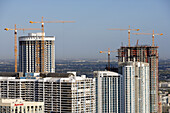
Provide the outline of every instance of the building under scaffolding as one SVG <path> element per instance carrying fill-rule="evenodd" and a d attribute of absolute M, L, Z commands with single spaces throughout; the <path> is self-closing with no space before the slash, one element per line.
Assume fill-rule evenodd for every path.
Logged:
<path fill-rule="evenodd" d="M 135 46 L 125 47 L 123 46 L 118 49 L 118 59 L 119 71 L 121 74 L 121 70 L 122 70 L 120 65 L 125 62 L 133 61 L 138 62 L 144 62 L 149 63 L 150 77 L 149 75 L 150 85 L 150 112 L 153 113 L 157 113 L 158 111 L 158 46 L 147 46 L 143 45 L 145 46 Z"/>

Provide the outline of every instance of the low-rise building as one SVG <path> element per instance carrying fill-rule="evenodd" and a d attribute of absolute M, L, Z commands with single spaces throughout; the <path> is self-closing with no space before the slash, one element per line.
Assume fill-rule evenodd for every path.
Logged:
<path fill-rule="evenodd" d="M 0 113 L 44 113 L 44 102 L 31 102 L 25 101 L 21 99 L 0 99 Z"/>
<path fill-rule="evenodd" d="M 159 101 L 161 102 L 159 102 L 161 106 L 160 107 L 162 113 L 169 113 L 170 109 L 170 96 L 169 92 L 170 86 L 170 82 L 168 81 L 164 81 L 163 83 L 163 81 L 159 83 Z"/>

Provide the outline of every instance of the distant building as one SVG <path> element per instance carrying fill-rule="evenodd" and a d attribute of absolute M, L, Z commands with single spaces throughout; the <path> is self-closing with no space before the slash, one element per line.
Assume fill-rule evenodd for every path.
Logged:
<path fill-rule="evenodd" d="M 160 88 L 170 88 L 170 82 L 160 82 L 159 85 Z"/>
<path fill-rule="evenodd" d="M 23 77 L 23 73 L 21 72 L 0 72 L 0 77 Z"/>
<path fill-rule="evenodd" d="M 28 36 L 23 36 L 19 37 L 19 66 L 20 72 L 28 73 L 41 72 L 55 72 L 55 43 L 54 45 L 55 37 L 53 36 L 45 36 L 45 32 L 44 35 L 44 58 L 43 58 L 41 52 L 42 54 L 42 42 L 41 44 L 42 37 L 42 33 L 29 33 Z M 43 67 L 42 60 L 43 59 L 44 59 L 44 65 Z M 37 50 L 37 55 L 36 53 Z"/>
<path fill-rule="evenodd" d="M 123 113 L 123 109 L 124 105 L 123 102 L 123 98 L 122 96 L 124 92 L 123 92 L 122 75 L 119 74 L 115 72 L 105 71 L 94 71 L 94 76 L 96 83 L 96 113 Z"/>
<path fill-rule="evenodd" d="M 157 109 L 159 108 L 158 103 L 158 56 L 158 46 L 144 46 L 146 45 L 138 46 L 139 45 L 135 46 L 127 47 L 123 46 L 119 48 L 121 49 L 118 49 L 118 64 L 120 64 L 124 62 L 130 62 L 128 61 L 138 62 L 142 62 L 149 63 L 149 78 L 150 84 L 149 82 L 150 88 L 150 112 L 153 113 L 158 113 L 159 110 Z"/>
<path fill-rule="evenodd" d="M 125 63 L 119 64 L 120 67 L 118 68 L 122 69 L 123 80 L 124 86 L 124 93 L 123 97 L 125 98 L 125 113 L 150 113 L 150 95 L 149 90 L 150 92 L 149 83 L 149 65 L 148 63 L 138 62 L 127 62 Z"/>
<path fill-rule="evenodd" d="M 27 102 L 21 99 L 0 99 L 0 113 L 44 113 L 44 102 Z"/>
<path fill-rule="evenodd" d="M 11 98 L 9 99 L 21 98 L 26 101 L 29 101 L 44 102 L 44 112 L 47 113 L 52 111 L 55 112 L 62 112 L 62 113 L 66 112 L 73 113 L 78 112 L 95 113 L 95 80 L 91 78 L 86 78 L 85 74 L 80 77 L 81 76 L 76 76 L 76 74 L 72 72 L 68 73 L 47 73 L 41 74 L 40 73 L 39 78 L 37 74 L 27 74 L 27 76 L 18 78 L 14 77 L 0 77 L 0 98 Z"/>
<path fill-rule="evenodd" d="M 166 105 L 162 106 L 162 113 L 170 113 L 170 106 Z"/>
<path fill-rule="evenodd" d="M 159 101 L 161 102 L 159 102 L 161 106 L 160 107 L 160 108 L 162 112 L 163 113 L 169 113 L 170 111 L 170 93 L 169 95 L 170 82 L 168 81 L 166 82 L 160 82 L 159 85 Z"/>

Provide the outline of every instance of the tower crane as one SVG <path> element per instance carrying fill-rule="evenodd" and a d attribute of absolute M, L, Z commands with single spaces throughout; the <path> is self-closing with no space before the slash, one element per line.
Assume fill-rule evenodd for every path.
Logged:
<path fill-rule="evenodd" d="M 138 41 L 137 39 L 136 46 L 138 46 L 139 39 Z"/>
<path fill-rule="evenodd" d="M 124 30 L 128 30 L 128 45 L 130 48 L 130 32 L 133 31 L 139 31 L 139 29 L 130 29 L 130 25 L 129 24 L 129 29 L 125 29 L 113 28 L 107 29 L 110 30 L 119 30 L 123 31 Z"/>
<path fill-rule="evenodd" d="M 101 51 L 98 53 L 108 53 L 108 69 L 110 72 L 110 53 L 113 52 L 118 52 L 116 51 L 110 51 L 110 48 L 108 48 L 108 51 Z"/>
<path fill-rule="evenodd" d="M 15 29 L 6 28 L 3 30 L 9 31 L 10 30 L 14 30 L 15 42 L 14 40 L 15 45 L 14 43 L 15 46 L 14 46 L 15 60 L 15 72 L 17 72 L 17 31 L 20 30 L 24 31 L 27 30 L 41 30 L 37 28 L 17 28 L 15 23 L 14 28 Z"/>
<path fill-rule="evenodd" d="M 42 43 L 41 50 L 41 56 L 42 54 L 41 59 L 42 57 L 41 61 L 42 66 L 41 64 L 42 67 L 42 71 L 41 69 L 42 72 L 44 72 L 44 23 L 73 23 L 76 21 L 44 21 L 43 18 L 42 16 L 41 21 L 37 22 L 32 21 L 28 22 L 33 24 L 34 23 L 41 23 L 42 32 L 42 36 L 41 45 Z M 38 49 L 37 48 L 40 48 L 38 47 L 39 45 L 37 41 L 36 41 L 36 65 L 37 63 L 36 68 L 36 72 L 41 71 L 39 70 L 39 62 L 38 53 Z"/>
<path fill-rule="evenodd" d="M 152 46 L 154 46 L 154 39 L 155 35 L 163 35 L 163 33 L 158 34 L 160 33 L 154 33 L 154 31 L 153 29 L 153 33 L 133 33 L 131 34 L 140 35 L 152 35 Z"/>

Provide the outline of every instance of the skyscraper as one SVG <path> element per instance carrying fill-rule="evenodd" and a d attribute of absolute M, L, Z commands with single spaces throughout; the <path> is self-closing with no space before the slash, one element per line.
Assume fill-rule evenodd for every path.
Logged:
<path fill-rule="evenodd" d="M 124 89 L 124 93 L 123 97 L 125 97 L 125 113 L 149 113 L 150 111 L 150 106 L 149 97 L 150 97 L 149 90 L 150 92 L 149 83 L 149 65 L 148 63 L 138 62 L 126 62 L 121 64 L 120 63 L 119 67 L 122 71 L 123 79 Z"/>
<path fill-rule="evenodd" d="M 53 36 L 45 36 L 45 34 L 44 33 L 45 38 L 44 36 L 44 66 L 42 66 L 42 58 L 43 58 L 41 54 L 42 49 L 41 45 L 42 45 L 41 41 L 42 37 L 42 33 L 29 33 L 28 36 L 23 36 L 19 37 L 19 64 L 20 72 L 28 73 L 29 72 L 33 73 L 34 72 L 42 72 L 42 70 L 44 70 L 44 72 L 55 72 L 55 43 L 54 45 L 55 37 Z M 44 69 L 42 69 L 43 67 Z"/>
<path fill-rule="evenodd" d="M 158 111 L 158 47 L 156 46 L 136 46 L 132 47 L 133 46 L 129 47 L 122 47 L 119 49 L 118 50 L 118 64 L 120 64 L 124 62 L 127 62 L 132 61 L 149 63 L 149 70 L 150 92 L 150 112 L 153 113 L 157 113 Z"/>
<path fill-rule="evenodd" d="M 106 71 L 94 71 L 94 75 L 96 83 L 96 113 L 123 113 L 123 98 L 122 96 L 123 92 L 122 75 L 119 74 L 114 72 Z"/>

